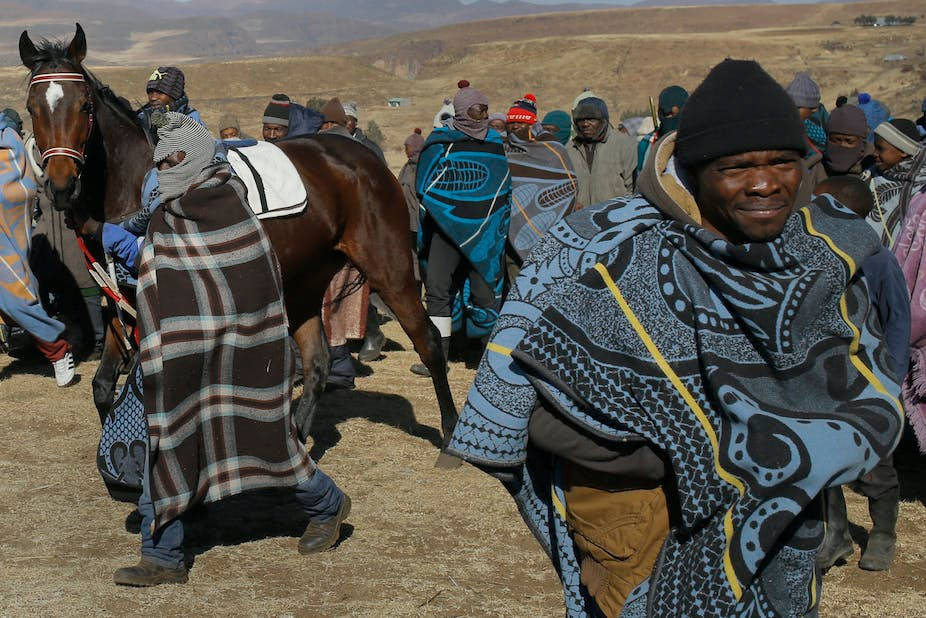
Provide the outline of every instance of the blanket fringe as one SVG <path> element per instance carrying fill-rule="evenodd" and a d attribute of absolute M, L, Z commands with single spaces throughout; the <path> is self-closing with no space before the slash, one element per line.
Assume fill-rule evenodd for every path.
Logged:
<path fill-rule="evenodd" d="M 910 388 L 918 399 L 926 399 L 926 351 L 915 347 L 910 349 L 911 357 L 911 367 L 907 380 L 910 384 Z"/>
<path fill-rule="evenodd" d="M 912 384 L 914 372 L 911 372 L 903 383 L 902 396 L 907 418 L 913 430 L 917 440 L 919 450 L 921 454 L 926 454 L 926 401 L 915 392 Z"/>

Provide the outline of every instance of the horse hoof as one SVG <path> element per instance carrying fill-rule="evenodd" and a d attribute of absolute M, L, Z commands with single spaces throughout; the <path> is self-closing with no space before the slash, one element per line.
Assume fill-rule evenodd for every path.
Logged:
<path fill-rule="evenodd" d="M 459 458 L 444 452 L 441 452 L 436 461 L 434 467 L 440 469 L 456 469 L 464 462 Z"/>

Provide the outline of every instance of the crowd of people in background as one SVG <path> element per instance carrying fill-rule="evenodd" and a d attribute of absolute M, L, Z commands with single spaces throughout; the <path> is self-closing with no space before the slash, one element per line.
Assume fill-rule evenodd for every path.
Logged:
<path fill-rule="evenodd" d="M 926 99 L 919 119 L 894 118 L 886 105 L 864 92 L 825 108 L 818 85 L 806 71 L 780 86 L 755 62 L 726 60 L 692 92 L 673 84 L 659 92 L 647 117 L 616 119 L 605 97 L 587 87 L 567 110 L 543 111 L 537 95 L 515 93 L 500 105 L 464 79 L 442 105 L 430 130 L 413 129 L 403 143 L 406 160 L 397 178 L 407 201 L 409 240 L 426 310 L 450 359 L 454 342 L 486 352 L 452 444 L 456 453 L 499 477 L 522 505 L 522 514 L 558 566 L 570 611 L 591 607 L 610 616 L 647 597 L 664 608 L 696 608 L 700 599 L 659 597 L 673 584 L 692 579 L 713 592 L 712 608 L 770 601 L 783 616 L 801 614 L 815 603 L 814 568 L 829 569 L 853 553 L 841 483 L 855 482 L 868 499 L 873 526 L 860 568 L 885 571 L 894 559 L 900 483 L 890 457 L 899 432 L 894 401 L 901 399 L 922 446 L 926 447 L 926 309 L 919 300 L 926 286 Z M 0 213 L 0 316 L 0 342 L 9 343 L 11 325 L 23 328 L 53 367 L 58 387 L 72 384 L 77 360 L 98 353 L 103 337 L 101 297 L 65 220 L 43 197 L 41 180 L 2 177 L 4 201 L 38 190 L 27 225 Z M 187 97 L 184 73 L 163 65 L 146 82 L 147 102 L 136 114 L 155 144 L 170 138 L 163 160 L 183 150 L 166 175 L 153 168 L 144 181 L 141 212 L 119 225 L 92 229 L 132 275 L 140 241 L 170 190 L 170 178 L 182 176 L 184 188 L 229 146 L 255 143 L 235 116 L 224 115 L 209 140 L 201 116 Z M 330 282 L 322 315 L 331 358 L 328 389 L 354 389 L 356 350 L 360 363 L 381 359 L 385 308 L 349 263 Z M 271 144 L 319 134 L 358 141 L 386 164 L 382 148 L 360 129 L 360 106 L 333 97 L 317 110 L 275 93 L 260 118 L 262 140 Z M 343 519 L 351 502 L 311 463 L 300 462 L 294 477 L 313 510 Z M 183 531 L 172 528 L 169 553 L 152 555 L 156 565 L 117 574 L 117 582 L 135 585 L 186 581 L 179 554 Z M 807 467 L 799 499 L 778 476 L 758 435 L 788 435 L 796 465 Z M 27 156 L 34 175 L 42 176 L 41 159 L 14 109 L 0 112 L 1 153 Z M 726 572 L 692 567 L 699 557 L 720 553 L 731 562 Z M 697 422 L 680 430 L 716 439 L 681 436 L 670 414 L 696 409 Z M 829 389 L 823 376 L 846 375 L 860 366 L 865 380 Z M 808 504 L 825 495 L 825 537 Z M 816 455 L 839 444 L 847 454 L 827 465 Z M 330 526 L 305 543 L 330 546 Z M 787 424 L 806 412 L 801 405 L 813 407 L 806 425 Z M 819 551 L 806 551 L 806 538 L 823 538 Z M 5 187 L 28 182 L 30 191 L 8 192 Z M 852 324 L 852 339 L 830 324 Z M 7 281 L 19 281 L 18 294 L 3 292 Z M 823 267 L 832 274 L 826 282 L 812 274 Z M 415 364 L 410 371 L 429 377 L 427 366 Z M 787 497 L 795 507 L 768 506 Z M 143 535 L 143 548 L 162 542 Z M 614 528 L 616 513 L 630 524 Z M 552 496 L 531 493 L 554 486 Z M 173 113 L 167 126 L 158 114 Z"/>

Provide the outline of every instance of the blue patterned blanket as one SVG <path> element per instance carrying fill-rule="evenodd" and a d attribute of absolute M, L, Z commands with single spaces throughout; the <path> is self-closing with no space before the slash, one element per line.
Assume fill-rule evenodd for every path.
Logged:
<path fill-rule="evenodd" d="M 903 411 L 894 394 L 899 392 L 858 265 L 879 246 L 868 225 L 825 196 L 790 217 L 782 235 L 773 242 L 732 246 L 699 227 L 669 219 L 641 196 L 617 199 L 585 209 L 556 224 L 534 250 L 509 294 L 448 449 L 462 458 L 492 468 L 505 482 L 527 523 L 551 557 L 563 583 L 568 615 L 587 616 L 591 608 L 579 581 L 578 560 L 563 518 L 563 499 L 554 458 L 528 446 L 528 420 L 541 391 L 578 424 L 605 438 L 642 437 L 666 454 L 672 465 L 680 510 L 652 575 L 629 597 L 621 616 L 794 616 L 815 614 L 819 588 L 812 564 L 823 533 L 816 501 L 822 489 L 855 480 L 893 450 L 900 433 Z"/>
<path fill-rule="evenodd" d="M 454 242 L 475 270 L 501 298 L 504 285 L 503 254 L 509 227 L 511 186 L 507 160 L 500 134 L 490 129 L 485 140 L 481 142 L 449 127 L 439 127 L 430 134 L 419 157 L 416 187 L 424 212 L 420 233 L 423 245 L 427 245 L 434 226 Z M 475 336 L 490 331 L 497 317 L 493 310 L 492 315 L 471 316 L 470 335 Z"/>

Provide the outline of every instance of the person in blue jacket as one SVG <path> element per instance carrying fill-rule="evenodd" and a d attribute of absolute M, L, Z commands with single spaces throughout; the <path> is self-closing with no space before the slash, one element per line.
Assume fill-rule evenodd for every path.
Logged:
<path fill-rule="evenodd" d="M 151 114 L 158 110 L 164 112 L 169 111 L 176 112 L 189 116 L 201 125 L 206 126 L 198 111 L 190 105 L 188 97 L 185 91 L 185 75 L 179 68 L 170 66 L 160 66 L 149 76 L 146 86 L 146 90 L 148 101 L 137 113 L 139 119 L 152 138 L 154 144 L 158 142 L 157 131 L 151 127 Z"/>

